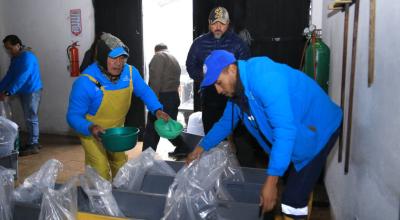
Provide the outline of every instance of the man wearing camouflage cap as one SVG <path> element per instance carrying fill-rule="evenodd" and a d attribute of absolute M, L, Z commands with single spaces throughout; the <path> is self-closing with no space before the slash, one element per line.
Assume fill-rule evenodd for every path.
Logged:
<path fill-rule="evenodd" d="M 194 111 L 202 111 L 202 120 L 205 134 L 209 132 L 212 127 L 221 117 L 225 108 L 227 101 L 226 97 L 218 94 L 213 86 L 206 87 L 201 89 L 201 104 L 201 108 L 196 106 L 197 99 L 200 99 L 199 95 L 200 83 L 204 78 L 203 67 L 204 61 L 211 51 L 220 49 L 229 51 L 234 55 L 236 59 L 245 60 L 250 57 L 250 50 L 246 43 L 237 35 L 233 31 L 229 29 L 230 21 L 228 10 L 223 7 L 217 7 L 212 9 L 209 15 L 209 32 L 195 39 L 191 47 L 187 57 L 186 64 L 187 70 L 190 76 L 194 81 Z M 233 134 L 233 141 L 235 145 L 239 161 L 242 166 L 247 166 L 252 167 L 256 166 L 255 159 L 258 148 L 258 143 L 241 124 L 235 130 Z"/>
<path fill-rule="evenodd" d="M 222 7 L 216 7 L 210 12 L 209 19 L 209 32 L 196 38 L 191 46 L 190 50 L 187 57 L 186 64 L 187 70 L 190 76 L 194 81 L 194 111 L 199 111 L 199 101 L 201 104 L 201 109 L 203 112 L 203 122 L 205 133 L 209 131 L 214 123 L 219 119 L 222 114 L 227 101 L 225 97 L 217 94 L 214 87 L 204 88 L 202 91 L 202 98 L 200 102 L 199 92 L 200 84 L 204 76 L 203 71 L 203 65 L 205 58 L 209 55 L 211 51 L 218 49 L 223 49 L 232 52 L 237 59 L 246 59 L 250 57 L 250 51 L 246 44 L 233 32 L 229 28 L 230 21 L 228 11 Z"/>
<path fill-rule="evenodd" d="M 124 125 L 126 115 L 130 107 L 132 94 L 140 98 L 146 105 L 149 110 L 158 118 L 168 120 L 169 115 L 162 111 L 162 106 L 154 93 L 143 80 L 136 68 L 126 63 L 128 56 L 128 48 L 116 37 L 108 33 L 103 33 L 100 38 L 96 46 L 95 57 L 95 62 L 85 69 L 82 74 L 74 83 L 71 91 L 67 115 L 67 121 L 72 128 L 79 133 L 80 139 L 85 151 L 85 163 L 91 166 L 105 179 L 110 180 L 115 176 L 121 166 L 125 163 L 127 159 L 124 152 L 109 152 L 101 144 L 99 136 L 106 128 L 119 127 Z"/>

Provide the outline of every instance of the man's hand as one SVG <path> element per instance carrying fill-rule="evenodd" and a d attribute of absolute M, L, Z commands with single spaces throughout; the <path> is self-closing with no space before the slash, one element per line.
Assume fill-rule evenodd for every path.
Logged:
<path fill-rule="evenodd" d="M 156 115 L 157 119 L 161 119 L 160 118 L 164 120 L 166 122 L 169 120 L 170 116 L 166 113 L 161 110 L 157 110 Z"/>
<path fill-rule="evenodd" d="M 92 124 L 89 128 L 89 130 L 94 138 L 98 141 L 101 141 L 100 134 L 106 133 L 105 132 L 105 131 L 101 126 L 93 124 L 93 126 Z"/>
<path fill-rule="evenodd" d="M 199 159 L 201 155 L 204 150 L 201 146 L 198 146 L 187 156 L 186 161 L 186 165 L 189 165 L 193 160 L 198 159 Z"/>
<path fill-rule="evenodd" d="M 263 186 L 260 197 L 260 206 L 262 210 L 263 213 L 271 211 L 274 207 L 276 205 L 278 193 L 277 185 L 279 178 L 278 176 L 268 176 Z"/>

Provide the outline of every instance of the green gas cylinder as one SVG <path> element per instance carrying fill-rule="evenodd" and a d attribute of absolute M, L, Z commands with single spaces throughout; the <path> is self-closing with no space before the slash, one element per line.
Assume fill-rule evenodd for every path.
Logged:
<path fill-rule="evenodd" d="M 316 80 L 318 84 L 322 87 L 325 92 L 328 93 L 329 75 L 330 55 L 330 51 L 329 47 L 325 44 L 319 36 L 318 36 L 310 40 L 310 43 L 306 49 L 304 68 L 303 70 L 307 75 Z"/>

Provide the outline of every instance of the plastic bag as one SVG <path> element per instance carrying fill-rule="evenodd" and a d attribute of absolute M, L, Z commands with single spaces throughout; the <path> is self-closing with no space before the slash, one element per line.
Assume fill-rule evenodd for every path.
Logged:
<path fill-rule="evenodd" d="M 111 183 L 101 177 L 94 169 L 87 165 L 86 170 L 84 175 L 80 175 L 80 182 L 82 187 L 84 191 L 87 195 L 89 199 L 89 201 L 91 212 L 103 215 L 115 216 L 120 217 L 125 217 L 121 211 L 118 206 L 116 201 L 112 193 L 112 187 Z"/>
<path fill-rule="evenodd" d="M 41 166 L 40 170 L 34 173 L 25 179 L 22 185 L 21 185 L 14 191 L 14 196 L 17 201 L 38 203 L 40 201 L 43 191 L 48 188 L 53 189 L 57 178 L 58 172 L 62 170 L 62 163 L 55 159 L 49 159 L 45 164 Z"/>
<path fill-rule="evenodd" d="M 4 117 L 0 116 L 0 156 L 10 154 L 14 148 L 15 141 L 17 137 L 18 133 L 18 125 L 12 121 Z"/>
<path fill-rule="evenodd" d="M 201 158 L 192 162 L 189 166 L 183 168 L 178 172 L 172 185 L 170 186 L 164 211 L 164 220 L 193 219 L 217 219 L 218 217 L 215 211 L 217 206 L 216 202 L 221 196 L 225 199 L 230 199 L 229 195 L 223 188 L 222 181 L 229 180 L 243 181 L 243 175 L 236 159 L 230 150 L 229 145 L 222 142 L 219 146 L 207 152 L 204 152 Z"/>
<path fill-rule="evenodd" d="M 14 188 L 14 177 L 15 171 L 13 170 L 7 169 L 1 166 L 0 167 L 0 219 L 5 220 L 12 220 L 13 216 L 13 195 L 12 195 Z"/>
<path fill-rule="evenodd" d="M 0 101 L 0 116 L 4 117 L 11 120 L 12 119 L 12 115 L 11 108 L 8 102 L 6 101 Z"/>
<path fill-rule="evenodd" d="M 54 190 L 49 188 L 44 190 L 41 206 L 41 211 L 39 216 L 39 220 L 75 220 L 78 208 L 77 207 L 77 188 L 76 184 L 78 180 L 77 176 L 74 176 L 67 181 L 60 189 Z"/>
<path fill-rule="evenodd" d="M 114 179 L 113 184 L 116 188 L 123 189 L 131 191 L 139 191 L 142 185 L 143 179 L 146 174 L 155 174 L 160 175 L 175 176 L 175 171 L 164 161 L 156 154 L 152 148 L 149 148 L 141 153 L 139 157 L 129 160 L 124 166 L 120 168 Z"/>

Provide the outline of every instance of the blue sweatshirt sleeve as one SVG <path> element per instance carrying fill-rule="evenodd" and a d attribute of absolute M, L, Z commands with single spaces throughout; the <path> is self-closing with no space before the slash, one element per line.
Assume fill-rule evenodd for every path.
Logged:
<path fill-rule="evenodd" d="M 239 120 L 239 108 L 238 108 L 230 101 L 228 101 L 226 107 L 222 116 L 218 122 L 214 124 L 212 128 L 201 141 L 199 145 L 205 149 L 205 150 L 209 150 L 217 145 L 232 132 L 237 125 L 237 124 Z"/>
<path fill-rule="evenodd" d="M 263 74 L 262 79 L 258 80 L 256 87 L 261 89 L 254 91 L 255 96 L 260 98 L 263 108 L 263 110 L 270 120 L 271 125 L 273 129 L 273 140 L 267 173 L 272 176 L 282 176 L 287 169 L 290 163 L 296 136 L 297 130 L 294 120 L 291 103 L 287 78 L 283 74 L 277 73 L 273 73 Z M 265 85 L 268 85 L 268 90 L 265 90 Z"/>
<path fill-rule="evenodd" d="M 11 68 L 9 68 L 4 78 L 1 80 L 0 85 L 0 92 L 8 91 L 8 86 L 9 86 L 11 81 L 12 81 L 14 76 L 11 71 Z"/>
<path fill-rule="evenodd" d="M 20 56 L 24 56 L 15 60 L 10 66 L 9 71 L 6 75 L 10 74 L 14 76 L 8 83 L 8 86 L 6 86 L 5 90 L 9 92 L 12 95 L 18 92 L 21 88 L 26 82 L 32 72 L 33 72 L 35 59 L 34 57 L 26 53 L 25 53 Z"/>
<path fill-rule="evenodd" d="M 132 72 L 133 82 L 134 92 L 135 96 L 139 97 L 145 104 L 150 112 L 152 112 L 152 114 L 155 114 L 155 110 L 162 109 L 163 107 L 159 101 L 158 101 L 157 97 L 153 91 L 151 89 L 144 81 L 137 70 L 138 69 L 132 68 Z"/>
<path fill-rule="evenodd" d="M 81 76 L 74 83 L 70 94 L 67 115 L 67 121 L 70 126 L 76 131 L 81 134 L 85 136 L 91 136 L 89 128 L 93 123 L 85 119 L 88 112 L 91 101 L 95 94 L 95 90 L 96 88 L 94 84 L 87 77 Z"/>

